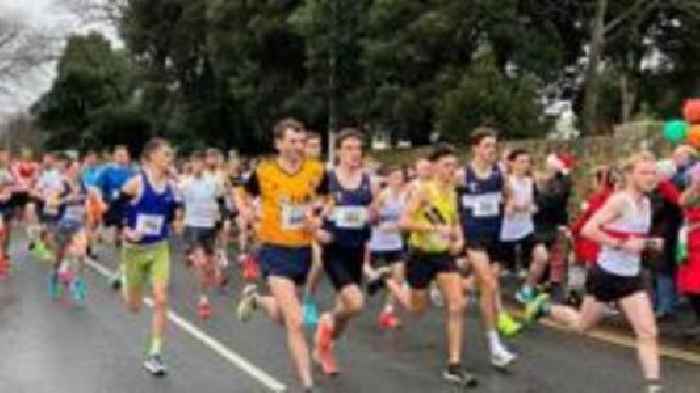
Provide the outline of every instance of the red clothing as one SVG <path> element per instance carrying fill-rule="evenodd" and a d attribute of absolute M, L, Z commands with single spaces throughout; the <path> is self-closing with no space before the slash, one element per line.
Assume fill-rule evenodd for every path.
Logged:
<path fill-rule="evenodd" d="M 584 226 L 597 211 L 604 205 L 607 200 L 613 193 L 613 188 L 606 188 L 593 194 L 587 201 L 587 208 L 577 219 L 571 226 L 571 230 L 574 241 L 574 250 L 576 257 L 576 261 L 584 263 L 590 266 L 596 263 L 600 247 L 598 244 L 582 236 L 581 232 Z"/>
<path fill-rule="evenodd" d="M 40 167 L 38 163 L 32 162 L 19 161 L 14 163 L 11 168 L 14 179 L 15 177 L 17 191 L 27 191 L 33 186 L 39 174 Z"/>
<path fill-rule="evenodd" d="M 677 277 L 677 283 L 680 293 L 687 294 L 700 295 L 700 205 L 699 206 L 685 208 L 684 213 L 685 217 L 689 225 L 699 225 L 699 226 L 691 230 L 688 235 L 688 258 L 687 262 L 678 268 Z"/>

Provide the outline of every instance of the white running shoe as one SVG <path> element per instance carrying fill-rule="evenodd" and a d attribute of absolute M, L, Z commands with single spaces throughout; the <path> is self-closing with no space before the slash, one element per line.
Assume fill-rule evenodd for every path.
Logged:
<path fill-rule="evenodd" d="M 253 314 L 257 307 L 257 303 L 256 300 L 258 295 L 257 290 L 257 285 L 253 284 L 249 284 L 243 289 L 241 297 L 237 309 L 237 316 L 240 321 L 246 322 L 252 318 Z"/>

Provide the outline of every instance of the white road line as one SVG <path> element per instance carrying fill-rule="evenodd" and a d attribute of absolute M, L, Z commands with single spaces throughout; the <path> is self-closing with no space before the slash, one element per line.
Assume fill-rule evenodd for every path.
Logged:
<path fill-rule="evenodd" d="M 230 349 L 214 338 L 195 326 L 187 320 L 170 309 L 168 312 L 168 319 L 181 329 L 219 355 L 230 363 L 249 375 L 275 393 L 282 393 L 287 391 L 287 387 L 281 382 L 276 379 L 266 372 L 259 368 L 242 356 Z M 89 259 L 85 263 L 101 275 L 107 278 L 112 278 L 115 274 L 102 265 Z M 149 307 L 153 308 L 153 302 L 151 298 L 145 296 L 144 303 Z"/>

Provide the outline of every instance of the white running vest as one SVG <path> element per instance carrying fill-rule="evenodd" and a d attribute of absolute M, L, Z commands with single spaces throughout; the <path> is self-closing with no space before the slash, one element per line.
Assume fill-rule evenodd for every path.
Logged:
<path fill-rule="evenodd" d="M 641 206 L 635 203 L 629 195 L 625 193 L 627 202 L 624 210 L 621 216 L 606 226 L 603 230 L 608 230 L 612 232 L 628 235 L 632 237 L 644 237 L 648 236 L 651 226 L 651 208 L 649 198 L 643 197 Z M 640 272 L 640 265 L 641 255 L 634 253 L 630 253 L 623 250 L 613 248 L 607 245 L 602 245 L 598 258 L 598 265 L 606 272 L 620 276 L 631 277 L 637 276 Z"/>
<path fill-rule="evenodd" d="M 534 232 L 533 212 L 515 212 L 510 214 L 504 214 L 501 230 L 501 241 L 516 241 L 524 238 Z M 513 177 L 508 177 L 507 182 L 511 192 L 510 198 L 512 198 L 518 206 L 531 205 L 534 201 L 534 188 L 532 179 L 528 177 L 520 179 Z"/>
<path fill-rule="evenodd" d="M 380 219 L 378 225 L 372 226 L 371 237 L 369 245 L 371 251 L 388 252 L 403 250 L 403 240 L 401 232 L 397 227 L 405 206 L 405 193 L 401 193 L 398 198 L 392 198 L 392 194 L 387 198 L 379 212 Z M 396 228 L 392 230 L 382 229 L 382 225 L 388 225 Z"/>

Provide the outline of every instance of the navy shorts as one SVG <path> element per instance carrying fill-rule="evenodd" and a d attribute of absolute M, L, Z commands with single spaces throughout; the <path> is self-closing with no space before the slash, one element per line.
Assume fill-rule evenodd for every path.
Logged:
<path fill-rule="evenodd" d="M 458 270 L 453 256 L 446 252 L 432 253 L 416 250 L 411 250 L 409 257 L 406 263 L 406 277 L 410 288 L 420 290 L 427 289 L 430 283 L 441 273 L 456 273 Z"/>
<path fill-rule="evenodd" d="M 338 291 L 349 285 L 355 285 L 359 286 L 362 284 L 363 270 L 363 266 L 365 255 L 365 246 L 351 247 L 345 247 L 335 243 L 331 243 L 323 248 L 323 266 L 326 273 L 334 288 Z"/>
<path fill-rule="evenodd" d="M 480 235 L 465 235 L 465 251 L 482 251 L 487 254 L 491 263 L 504 263 L 504 261 L 508 256 L 503 247 L 498 234 Z"/>
<path fill-rule="evenodd" d="M 262 272 L 264 278 L 275 277 L 289 279 L 298 286 L 303 286 L 306 282 L 307 276 L 311 266 L 312 255 L 310 246 L 298 247 L 288 247 L 272 245 L 262 245 L 258 252 L 258 256 Z"/>
<path fill-rule="evenodd" d="M 109 205 L 107 210 L 104 214 L 104 223 L 105 227 L 115 227 L 120 230 L 124 228 L 124 210 L 120 203 L 116 202 L 111 202 Z"/>

